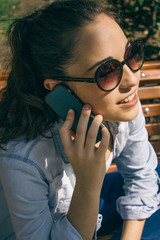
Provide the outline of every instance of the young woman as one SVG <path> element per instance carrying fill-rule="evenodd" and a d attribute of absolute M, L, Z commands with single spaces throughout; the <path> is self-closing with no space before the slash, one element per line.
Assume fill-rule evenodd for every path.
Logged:
<path fill-rule="evenodd" d="M 157 168 L 157 158 L 147 139 L 144 120 L 137 93 L 140 77 L 140 70 L 144 59 L 143 44 L 140 39 L 130 43 L 117 22 L 115 13 L 110 10 L 104 2 L 92 0 L 68 0 L 66 1 L 56 1 L 46 8 L 14 22 L 9 30 L 9 40 L 12 51 L 11 71 L 3 98 L 0 104 L 0 184 L 1 197 L 0 204 L 0 239 L 37 240 L 72 240 L 89 240 L 97 238 L 97 234 L 102 235 L 116 231 L 112 239 L 132 240 L 145 239 L 159 240 L 159 227 L 160 213 L 159 209 L 160 201 Z M 71 131 L 75 116 L 74 112 L 71 108 L 64 122 L 49 108 L 45 101 L 45 96 L 63 81 L 85 104 L 78 123 L 76 134 Z M 115 157 L 119 171 L 105 175 L 106 171 Z M 102 140 L 96 144 L 96 137 L 101 121 L 105 126 L 102 130 Z M 87 125 L 91 110 L 95 113 L 95 117 L 86 135 Z"/>

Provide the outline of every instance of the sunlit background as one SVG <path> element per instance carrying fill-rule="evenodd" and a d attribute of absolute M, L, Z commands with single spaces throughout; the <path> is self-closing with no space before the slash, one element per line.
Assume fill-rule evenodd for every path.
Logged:
<path fill-rule="evenodd" d="M 160 0 L 108 0 L 108 3 L 114 6 L 121 15 L 122 19 L 122 26 L 125 32 L 129 39 L 143 38 L 145 45 L 145 60 L 160 60 Z M 19 17 L 45 5 L 46 5 L 53 1 L 51 0 L 0 0 L 0 71 L 5 70 L 7 66 L 6 64 L 9 58 L 9 48 L 7 45 L 6 34 L 8 27 L 13 20 L 15 18 Z"/>

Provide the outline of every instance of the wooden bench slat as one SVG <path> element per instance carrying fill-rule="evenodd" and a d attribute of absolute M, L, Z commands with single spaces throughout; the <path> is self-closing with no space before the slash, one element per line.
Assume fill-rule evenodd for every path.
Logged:
<path fill-rule="evenodd" d="M 153 81 L 155 78 L 158 82 L 160 79 L 160 69 L 149 69 L 151 70 L 147 69 L 143 71 L 141 71 L 141 74 L 143 74 L 144 72 L 145 76 L 141 76 L 141 81 L 142 83 L 147 80 L 148 81 Z"/>
<path fill-rule="evenodd" d="M 160 79 L 157 79 L 156 77 L 152 79 L 146 79 L 140 80 L 140 84 L 139 85 L 140 87 L 144 85 L 148 85 L 149 87 L 149 84 L 153 86 L 155 85 L 159 85 L 160 83 Z"/>
<path fill-rule="evenodd" d="M 142 70 L 147 69 L 160 69 L 160 61 L 156 60 L 158 61 L 148 61 L 144 62 L 142 69 Z"/>
<path fill-rule="evenodd" d="M 1 85 L 1 81 L 5 81 L 5 83 L 8 77 L 9 73 L 10 72 L 4 71 L 2 72 L 0 72 L 0 83 Z"/>
<path fill-rule="evenodd" d="M 160 103 L 154 103 L 152 104 L 142 104 L 142 110 L 145 117 L 158 116 L 160 116 Z M 147 108 L 148 110 L 149 108 L 149 112 L 147 113 L 145 112 Z"/>
<path fill-rule="evenodd" d="M 140 83 L 140 85 L 145 84 L 152 83 L 150 84 L 156 83 L 160 83 L 160 61 L 145 61 L 141 69 L 141 74 L 144 73 L 145 73 L 145 76 L 141 76 Z"/>
<path fill-rule="evenodd" d="M 160 86 L 153 86 L 149 87 L 140 87 L 138 91 L 138 94 L 141 100 L 151 99 L 160 98 Z"/>
<path fill-rule="evenodd" d="M 6 87 L 7 85 L 6 81 L 1 81 L 0 84 L 0 90 Z"/>
<path fill-rule="evenodd" d="M 157 135 L 158 131 L 160 134 L 160 123 L 147 123 L 146 126 L 147 131 L 149 136 L 156 135 Z"/>
<path fill-rule="evenodd" d="M 160 153 L 160 140 L 158 141 L 150 141 L 150 142 L 152 145 L 156 153 Z"/>

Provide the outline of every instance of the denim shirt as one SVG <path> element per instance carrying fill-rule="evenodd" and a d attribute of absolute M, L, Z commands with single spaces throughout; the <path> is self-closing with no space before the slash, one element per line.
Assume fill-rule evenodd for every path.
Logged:
<path fill-rule="evenodd" d="M 34 240 L 65 240 L 81 240 L 83 239 L 67 218 L 67 214 L 72 196 L 76 180 L 74 172 L 65 153 L 59 134 L 59 129 L 63 121 L 55 124 L 53 128 L 48 132 L 50 138 L 39 137 L 27 143 L 22 137 L 10 142 L 5 146 L 7 151 L 0 150 L 0 240 L 7 240 L 27 240 L 25 239 Z M 160 197 L 158 193 L 158 183 L 159 179 L 155 169 L 157 165 L 157 160 L 155 152 L 147 139 L 147 133 L 145 127 L 145 121 L 141 109 L 139 115 L 133 120 L 129 122 L 109 123 L 110 128 L 114 139 L 114 146 L 110 158 L 106 164 L 107 170 L 115 156 L 118 170 L 124 179 L 124 189 L 125 195 L 120 197 L 117 201 L 117 209 L 123 219 L 144 219 L 149 217 L 160 207 Z M 100 220 L 102 218 L 98 218 L 98 225 Z"/>

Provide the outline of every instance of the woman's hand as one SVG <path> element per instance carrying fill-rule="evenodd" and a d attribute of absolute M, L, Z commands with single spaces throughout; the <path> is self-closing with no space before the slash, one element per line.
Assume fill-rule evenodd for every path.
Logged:
<path fill-rule="evenodd" d="M 91 109 L 90 105 L 86 104 L 83 109 L 78 123 L 74 141 L 71 135 L 71 128 L 74 121 L 74 111 L 72 110 L 69 111 L 65 121 L 60 130 L 60 134 L 61 138 L 64 148 L 66 154 L 74 170 L 76 177 L 76 184 L 84 191 L 97 194 L 97 190 L 100 193 L 102 185 L 106 170 L 105 163 L 105 154 L 107 150 L 109 143 L 110 136 L 109 132 L 106 127 L 102 129 L 102 138 L 100 144 L 98 148 L 95 147 L 96 139 L 98 133 L 99 127 L 103 119 L 101 115 L 96 115 L 90 127 L 86 136 L 87 127 L 89 119 L 91 113 Z"/>
<path fill-rule="evenodd" d="M 106 169 L 105 164 L 105 154 L 107 150 L 109 143 L 109 131 L 105 128 L 102 129 L 102 139 L 98 148 L 95 147 L 96 139 L 100 124 L 102 121 L 102 116 L 100 115 L 95 116 L 86 136 L 87 127 L 89 119 L 91 112 L 91 108 L 89 105 L 85 105 L 83 108 L 77 127 L 76 133 L 73 141 L 71 128 L 74 121 L 74 111 L 72 110 L 69 111 L 66 119 L 60 130 L 60 134 L 64 148 L 66 154 L 71 163 L 75 173 L 76 177 L 76 183 L 67 216 L 72 225 L 75 227 L 84 240 L 92 240 L 97 220 L 99 207 L 99 201 L 100 193 Z"/>

